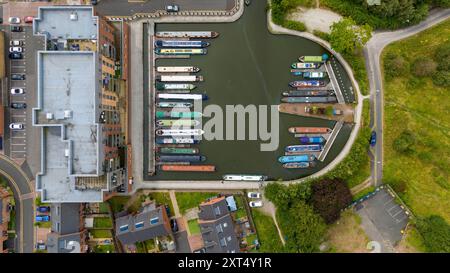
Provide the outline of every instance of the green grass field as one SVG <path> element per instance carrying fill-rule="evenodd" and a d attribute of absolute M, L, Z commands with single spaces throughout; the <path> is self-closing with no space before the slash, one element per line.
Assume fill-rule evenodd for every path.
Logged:
<path fill-rule="evenodd" d="M 200 233 L 201 231 L 197 219 L 193 219 L 188 221 L 188 225 L 191 235 L 201 234 Z"/>
<path fill-rule="evenodd" d="M 107 217 L 95 217 L 94 220 L 94 228 L 112 228 L 112 222 L 111 218 Z"/>
<path fill-rule="evenodd" d="M 172 204 L 169 193 L 167 192 L 152 192 L 148 194 L 149 198 L 155 201 L 156 203 L 164 205 L 169 205 L 171 213 L 174 214 L 173 204 Z"/>
<path fill-rule="evenodd" d="M 283 246 L 281 241 L 277 230 L 272 218 L 269 216 L 256 209 L 253 209 L 252 212 L 253 219 L 256 227 L 260 246 L 259 252 L 264 253 L 274 253 L 283 252 Z"/>
<path fill-rule="evenodd" d="M 188 210 L 192 208 L 196 207 L 202 202 L 211 197 L 213 197 L 217 195 L 217 193 L 211 192 L 177 192 L 176 195 L 177 202 L 179 207 L 180 213 L 183 214 Z"/>
<path fill-rule="evenodd" d="M 94 253 L 114 253 L 115 251 L 114 246 L 112 245 L 96 245 L 94 248 Z"/>
<path fill-rule="evenodd" d="M 384 120 L 384 182 L 391 184 L 405 202 L 417 216 L 427 216 L 431 214 L 438 214 L 450 223 L 450 117 L 449 113 L 450 105 L 449 88 L 439 87 L 433 84 L 432 77 L 416 77 L 411 72 L 397 77 L 385 77 L 384 87 L 385 91 Z M 421 57 L 431 59 L 439 46 L 449 41 L 450 33 L 450 19 L 443 23 L 409 38 L 390 45 L 383 51 L 382 60 L 386 62 L 386 54 L 395 54 L 402 57 L 408 64 L 412 64 L 416 58 Z M 407 153 L 399 151 L 398 141 L 405 131 L 411 132 L 414 137 L 411 151 Z"/>
<path fill-rule="evenodd" d="M 91 229 L 93 230 L 89 230 L 89 233 L 95 238 L 111 238 L 112 236 L 111 231 L 107 229 L 104 230 L 100 229 L 95 229 L 97 230 Z"/>
<path fill-rule="evenodd" d="M 128 201 L 131 198 L 124 196 L 116 196 L 106 201 L 110 203 L 111 207 L 113 213 L 117 213 L 123 210 L 125 205 Z"/>

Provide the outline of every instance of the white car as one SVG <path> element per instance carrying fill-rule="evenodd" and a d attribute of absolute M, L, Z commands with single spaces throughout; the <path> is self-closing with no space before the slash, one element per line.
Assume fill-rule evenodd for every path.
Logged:
<path fill-rule="evenodd" d="M 10 17 L 9 19 L 9 23 L 12 24 L 20 24 L 21 20 L 19 17 Z"/>
<path fill-rule="evenodd" d="M 20 46 L 22 45 L 22 41 L 20 40 L 11 40 L 10 42 L 10 46 Z"/>
<path fill-rule="evenodd" d="M 11 88 L 11 94 L 14 95 L 19 94 L 23 94 L 25 93 L 23 88 Z"/>
<path fill-rule="evenodd" d="M 9 52 L 14 53 L 12 52 L 17 52 L 21 53 L 22 51 L 22 47 L 10 47 L 9 50 Z"/>
<path fill-rule="evenodd" d="M 263 206 L 263 202 L 261 201 L 251 201 L 250 203 L 249 201 L 249 206 L 253 208 L 263 207 L 261 206 Z"/>
<path fill-rule="evenodd" d="M 248 198 L 261 198 L 261 193 L 257 192 L 248 192 L 247 194 Z"/>
<path fill-rule="evenodd" d="M 177 5 L 167 5 L 166 7 L 166 11 L 169 12 L 178 12 L 179 10 L 179 6 Z"/>
<path fill-rule="evenodd" d="M 22 130 L 23 128 L 23 124 L 21 123 L 11 123 L 9 126 L 10 129 L 15 130 Z"/>

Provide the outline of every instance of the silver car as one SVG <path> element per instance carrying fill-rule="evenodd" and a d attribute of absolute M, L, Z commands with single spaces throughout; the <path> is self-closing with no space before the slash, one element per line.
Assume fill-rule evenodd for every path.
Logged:
<path fill-rule="evenodd" d="M 9 19 L 9 23 L 12 24 L 19 24 L 21 23 L 21 19 L 18 17 L 10 17 Z"/>

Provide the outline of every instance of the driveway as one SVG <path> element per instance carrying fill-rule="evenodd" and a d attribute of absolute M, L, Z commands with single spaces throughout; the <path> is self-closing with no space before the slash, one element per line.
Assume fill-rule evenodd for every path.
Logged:
<path fill-rule="evenodd" d="M 191 250 L 189 244 L 187 233 L 187 231 L 182 231 L 174 234 L 176 246 L 176 253 L 191 253 Z"/>

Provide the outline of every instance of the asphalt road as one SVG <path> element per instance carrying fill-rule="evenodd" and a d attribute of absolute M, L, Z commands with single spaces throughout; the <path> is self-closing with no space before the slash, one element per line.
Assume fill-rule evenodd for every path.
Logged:
<path fill-rule="evenodd" d="M 380 55 L 385 46 L 391 43 L 415 34 L 433 26 L 449 18 L 450 18 L 450 9 L 432 11 L 426 20 L 417 25 L 395 31 L 381 32 L 375 33 L 364 48 L 364 53 L 366 61 L 366 67 L 369 77 L 371 112 L 371 126 L 377 135 L 377 143 L 372 149 L 371 172 L 372 180 L 375 186 L 379 186 L 382 182 L 383 142 L 383 104 L 384 98 L 383 94 L 382 77 L 380 67 Z"/>
<path fill-rule="evenodd" d="M 142 2 L 130 2 L 122 0 L 100 0 L 94 9 L 101 15 L 106 16 L 131 16 L 137 13 L 152 13 L 158 10 L 165 10 L 165 6 L 169 4 L 178 4 L 181 10 L 231 10 L 235 4 L 235 0 L 174 0 L 170 1 L 164 0 L 154 0 Z"/>
<path fill-rule="evenodd" d="M 15 252 L 28 253 L 33 252 L 34 246 L 34 194 L 29 182 L 29 179 L 23 170 L 9 158 L 3 155 L 0 155 L 0 175 L 4 176 L 8 181 L 13 191 L 16 204 L 15 208 L 16 212 L 16 231 Z"/>

